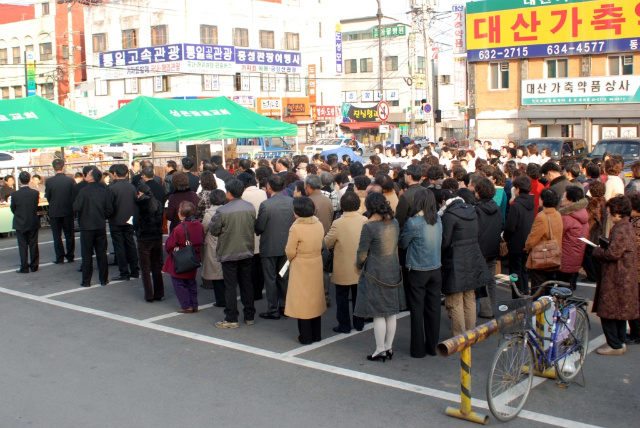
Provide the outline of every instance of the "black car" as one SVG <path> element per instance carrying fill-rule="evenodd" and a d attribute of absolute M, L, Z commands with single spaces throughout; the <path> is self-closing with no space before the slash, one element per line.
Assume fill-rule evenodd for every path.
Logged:
<path fill-rule="evenodd" d="M 539 138 L 532 138 L 524 140 L 522 144 L 523 146 L 527 147 L 532 144 L 536 144 L 540 154 L 544 148 L 549 148 L 551 153 L 550 157 L 554 160 L 558 161 L 562 167 L 571 161 L 577 161 L 579 162 L 587 156 L 588 152 L 585 140 L 581 139 L 565 137 L 541 137 Z"/>
<path fill-rule="evenodd" d="M 625 164 L 635 161 L 640 159 L 640 138 L 612 138 L 610 139 L 605 139 L 598 141 L 589 157 L 590 159 L 599 158 L 601 159 L 605 153 L 613 155 L 620 155 L 623 157 Z"/>

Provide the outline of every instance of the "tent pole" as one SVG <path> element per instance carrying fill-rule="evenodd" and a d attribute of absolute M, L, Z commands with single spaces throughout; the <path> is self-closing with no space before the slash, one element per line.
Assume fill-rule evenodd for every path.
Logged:
<path fill-rule="evenodd" d="M 226 139 L 223 139 L 222 142 L 222 160 L 223 168 L 226 169 L 226 160 L 225 151 Z"/>

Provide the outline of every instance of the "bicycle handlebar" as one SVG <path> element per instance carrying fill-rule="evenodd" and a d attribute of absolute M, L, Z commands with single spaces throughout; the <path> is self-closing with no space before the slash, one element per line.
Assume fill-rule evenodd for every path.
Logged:
<path fill-rule="evenodd" d="M 570 287 L 570 284 L 566 282 L 553 280 L 546 281 L 539 286 L 537 292 L 533 296 L 531 295 L 524 296 L 516 286 L 516 281 L 513 281 L 510 276 L 510 281 L 512 289 L 518 297 L 523 298 L 530 297 L 534 300 L 538 298 L 543 292 L 548 285 L 554 284 L 554 287 L 557 287 L 558 285 L 566 287 Z"/>

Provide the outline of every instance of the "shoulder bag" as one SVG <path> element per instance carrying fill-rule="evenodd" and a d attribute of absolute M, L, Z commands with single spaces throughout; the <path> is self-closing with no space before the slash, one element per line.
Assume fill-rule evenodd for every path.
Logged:
<path fill-rule="evenodd" d="M 551 225 L 550 216 L 546 214 L 549 224 L 549 232 L 550 236 L 548 240 L 541 242 L 534 247 L 531 254 L 532 266 L 534 270 L 553 270 L 559 268 L 561 265 L 561 261 L 562 251 L 557 241 L 553 237 L 552 227 Z"/>
<path fill-rule="evenodd" d="M 175 248 L 172 254 L 174 261 L 174 269 L 175 273 L 182 273 L 194 270 L 200 267 L 201 263 L 198 259 L 196 252 L 191 243 L 187 226 L 183 221 L 182 225 L 185 230 L 186 242 L 185 247 L 178 249 L 178 247 Z"/>

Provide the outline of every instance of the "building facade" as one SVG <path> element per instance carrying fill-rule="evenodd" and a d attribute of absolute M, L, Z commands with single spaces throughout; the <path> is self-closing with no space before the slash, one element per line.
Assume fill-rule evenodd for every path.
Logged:
<path fill-rule="evenodd" d="M 35 63 L 35 94 L 69 107 L 69 73 L 74 73 L 74 82 L 82 82 L 86 77 L 84 66 L 84 41 L 82 4 L 76 3 L 71 10 L 71 32 L 69 33 L 69 16 L 67 4 L 58 4 L 53 0 L 35 2 L 33 5 L 24 6 L 12 4 L 0 4 L 0 88 L 2 99 L 25 98 L 29 89 L 26 82 L 26 71 L 25 62 L 27 54 L 32 55 Z M 72 61 L 69 54 L 69 34 L 72 38 L 71 44 L 74 48 Z"/>
<path fill-rule="evenodd" d="M 521 141 L 533 137 L 572 137 L 585 139 L 592 147 L 599 139 L 617 137 L 637 137 L 640 120 L 640 54 L 638 50 L 639 34 L 637 30 L 638 15 L 633 2 L 604 3 L 600 1 L 580 0 L 533 2 L 491 0 L 482 2 L 467 3 L 466 31 L 469 66 L 469 84 L 470 106 L 475 113 L 475 136 L 484 139 Z"/>

